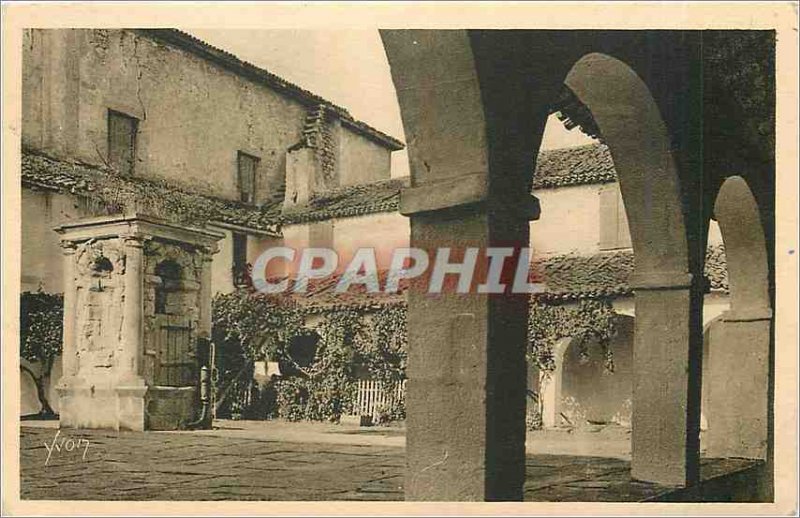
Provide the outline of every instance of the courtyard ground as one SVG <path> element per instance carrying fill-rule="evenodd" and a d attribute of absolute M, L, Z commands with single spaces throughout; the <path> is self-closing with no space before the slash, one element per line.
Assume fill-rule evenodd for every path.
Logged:
<path fill-rule="evenodd" d="M 180 500 L 403 500 L 404 440 L 403 428 L 363 427 L 345 424 L 288 423 L 277 421 L 216 421 L 214 430 L 178 432 L 125 432 L 58 430 L 56 422 L 25 422 L 21 428 L 21 499 Z M 528 434 L 526 501 L 639 501 L 662 496 L 669 488 L 632 481 L 629 475 L 630 441 L 626 430 L 615 426 L 571 432 L 555 431 Z M 710 468 L 727 470 L 732 466 Z"/>

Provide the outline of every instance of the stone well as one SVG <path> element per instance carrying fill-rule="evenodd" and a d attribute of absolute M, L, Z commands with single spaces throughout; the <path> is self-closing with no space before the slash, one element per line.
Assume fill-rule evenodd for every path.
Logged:
<path fill-rule="evenodd" d="M 60 234 L 64 257 L 64 304 L 63 375 L 58 387 L 60 403 L 60 423 L 62 427 L 140 430 L 169 430 L 183 428 L 200 417 L 199 368 L 206 362 L 211 324 L 211 260 L 223 235 L 206 230 L 179 226 L 149 217 L 135 215 L 84 219 L 59 226 L 55 230 Z"/>

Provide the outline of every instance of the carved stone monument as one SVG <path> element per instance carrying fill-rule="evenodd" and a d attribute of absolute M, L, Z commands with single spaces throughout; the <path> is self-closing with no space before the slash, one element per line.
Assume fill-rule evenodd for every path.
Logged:
<path fill-rule="evenodd" d="M 84 219 L 57 227 L 64 253 L 64 307 L 63 374 L 58 389 L 60 400 L 60 423 L 62 427 L 140 430 L 169 430 L 207 424 L 208 418 L 200 407 L 200 369 L 207 361 L 211 324 L 211 260 L 223 235 L 206 230 L 179 226 L 149 217 L 135 215 Z"/>

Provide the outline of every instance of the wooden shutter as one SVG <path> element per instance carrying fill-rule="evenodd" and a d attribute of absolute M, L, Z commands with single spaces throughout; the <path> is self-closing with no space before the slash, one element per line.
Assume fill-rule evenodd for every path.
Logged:
<path fill-rule="evenodd" d="M 133 174 L 136 152 L 136 136 L 138 123 L 137 119 L 109 109 L 108 114 L 108 157 L 109 165 L 117 170 L 120 174 L 129 175 Z"/>
<path fill-rule="evenodd" d="M 239 151 L 238 158 L 238 183 L 240 195 L 240 200 L 247 203 L 253 203 L 255 200 L 255 189 L 256 171 L 258 163 L 258 158 Z"/>
<path fill-rule="evenodd" d="M 631 247 L 631 240 L 627 217 L 625 209 L 624 202 L 620 189 L 618 188 L 618 184 L 613 184 L 617 186 L 615 190 L 617 194 L 617 248 L 627 248 Z"/>
<path fill-rule="evenodd" d="M 618 201 L 616 184 L 602 186 L 599 193 L 600 198 L 599 237 L 599 248 L 602 250 L 617 248 L 618 236 L 618 210 L 617 203 Z"/>

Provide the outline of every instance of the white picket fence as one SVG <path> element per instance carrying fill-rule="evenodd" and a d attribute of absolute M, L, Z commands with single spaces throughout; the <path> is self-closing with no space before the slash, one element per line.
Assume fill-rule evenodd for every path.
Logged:
<path fill-rule="evenodd" d="M 373 420 L 376 418 L 379 410 L 404 396 L 405 386 L 405 379 L 400 383 L 395 384 L 393 388 L 385 390 L 381 382 L 373 380 L 359 380 L 356 404 L 353 410 L 354 415 Z"/>

